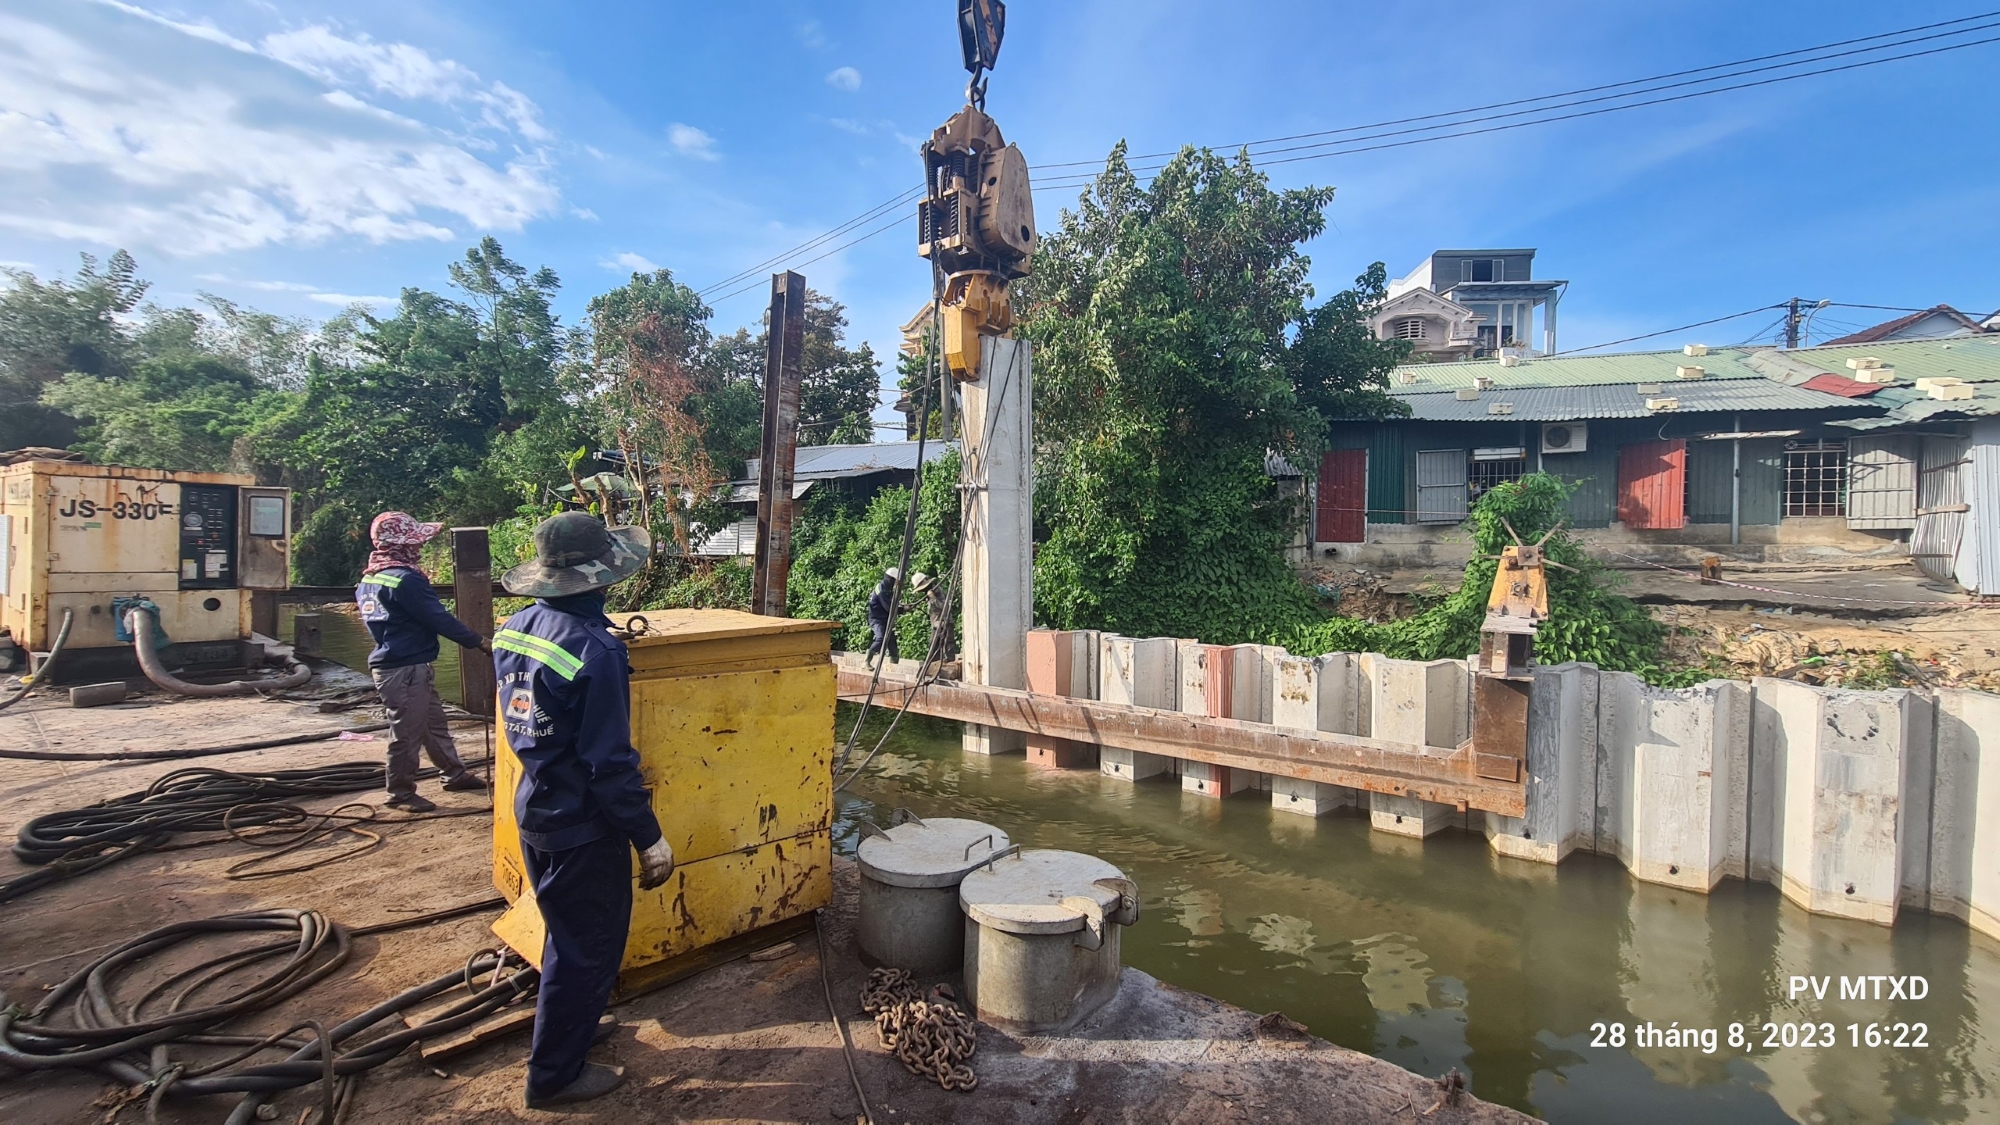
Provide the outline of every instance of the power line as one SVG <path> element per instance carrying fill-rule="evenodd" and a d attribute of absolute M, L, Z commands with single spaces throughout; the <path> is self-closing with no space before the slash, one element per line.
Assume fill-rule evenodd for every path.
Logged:
<path fill-rule="evenodd" d="M 1218 148 L 1244 148 L 1383 128 L 1574 97 L 1633 86 L 1643 86 L 1669 79 L 1736 68 L 1783 58 L 1792 58 L 1856 44 L 1900 37 L 1926 31 L 2000 17 L 2000 10 L 1987 13 L 1724 63 L 1558 93 L 1511 100 L 1463 109 L 1389 120 L 1366 125 L 1316 131 L 1243 142 L 1239 145 L 1211 146 Z M 1031 166 L 1037 171 L 1068 167 L 1098 165 L 1100 161 L 1072 161 Z M 1133 160 L 1172 158 L 1177 152 L 1164 152 L 1133 156 Z M 1798 59 L 1789 65 L 1801 65 L 1812 60 Z M 1978 29 L 1961 28 L 1945 36 Z M 1863 50 L 1885 49 L 1880 46 Z"/>
<path fill-rule="evenodd" d="M 1571 91 L 1377 123 L 1252 141 L 1229 147 L 1244 148 L 1346 133 L 1363 135 L 1252 154 L 1258 156 L 1294 151 L 1301 154 L 1259 163 L 1266 166 L 1385 150 L 1590 117 L 1863 68 L 2000 42 L 2000 36 L 1959 42 L 1913 52 L 1863 59 L 1838 66 L 1788 74 L 1560 114 L 1551 111 L 1862 54 L 1999 27 L 2000 23 L 1960 26 L 2000 17 L 1998 11 L 1699 68 Z M 829 241 L 911 201 L 925 189 L 919 185 L 802 244 L 698 291 L 704 296 Z M 873 238 L 903 223 L 900 214 L 889 222 L 791 268 L 810 264 Z M 1067 174 L 1033 186 L 1035 191 L 1072 190 L 1095 182 L 1096 174 Z M 1538 102 L 1554 102 L 1534 109 L 1474 118 L 1465 115 Z M 1732 72 L 1694 81 L 1652 85 L 1665 79 L 1719 71 Z M 1456 129 L 1463 125 L 1523 116 L 1531 118 L 1475 129 Z M 1368 131 L 1421 121 L 1439 121 L 1437 125 L 1375 133 Z M 1032 166 L 1038 170 L 1097 164 L 1089 160 Z M 728 300 L 762 284 L 758 281 L 714 298 L 716 302 Z M 1648 87 L 1602 97 L 1575 97 L 1624 87 Z M 1876 46 L 1825 54 L 1835 48 L 1876 41 Z M 1794 61 L 1749 69 L 1739 68 L 1783 57 Z M 1135 174 L 1158 172 L 1164 164 L 1128 168 Z M 1178 154 L 1157 152 L 1130 160 L 1170 159 Z M 1915 33 L 1948 27 L 1957 29 L 1910 39 Z M 1402 136 L 1382 144 L 1360 143 Z"/>
<path fill-rule="evenodd" d="M 1670 334 L 1724 322 L 1775 309 L 1788 307 L 1784 302 L 1755 308 L 1721 317 L 1589 346 L 1549 353 L 1549 358 L 1564 355 L 1571 355 Z"/>

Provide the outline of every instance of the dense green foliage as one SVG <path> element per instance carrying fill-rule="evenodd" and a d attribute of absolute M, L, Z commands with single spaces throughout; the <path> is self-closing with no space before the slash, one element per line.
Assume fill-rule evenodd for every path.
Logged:
<path fill-rule="evenodd" d="M 1313 464 L 1329 417 L 1372 417 L 1396 412 L 1397 404 L 1381 390 L 1403 346 L 1373 339 L 1364 317 L 1382 299 L 1385 276 L 1379 264 L 1334 300 L 1312 308 L 1302 243 L 1322 233 L 1331 188 L 1273 191 L 1245 155 L 1230 161 L 1208 150 L 1186 149 L 1142 188 L 1119 146 L 1099 178 L 1040 245 L 1026 302 L 1024 331 L 1036 344 L 1034 386 L 1037 447 L 1037 619 L 1050 625 L 1236 642 L 1312 620 L 1318 613 L 1282 554 L 1303 516 L 1300 493 L 1281 489 L 1266 468 L 1270 453 Z"/>
<path fill-rule="evenodd" d="M 835 636 L 835 646 L 865 647 L 869 633 L 866 615 L 866 599 L 887 568 L 898 563 L 910 501 L 909 488 L 886 488 L 864 502 L 828 488 L 807 493 L 794 530 L 796 548 L 788 588 L 788 606 L 794 616 L 834 620 L 842 623 Z M 918 519 L 908 572 L 912 579 L 920 571 L 948 581 L 962 526 L 957 488 L 962 462 L 954 451 L 925 466 L 918 501 Z M 898 640 L 905 657 L 920 656 L 928 644 L 928 623 L 921 610 L 922 600 L 905 589 L 906 614 L 898 621 Z"/>
<path fill-rule="evenodd" d="M 1393 657 L 1424 660 L 1463 658 L 1478 651 L 1480 630 L 1501 551 L 1515 542 L 1514 534 L 1533 544 L 1554 530 L 1543 547 L 1549 559 L 1570 569 L 1548 569 L 1550 615 L 1535 637 L 1536 660 L 1541 663 L 1588 662 L 1606 669 L 1637 673 L 1652 682 L 1677 685 L 1705 678 L 1699 670 L 1671 670 L 1662 664 L 1663 626 L 1634 601 L 1615 593 L 1615 576 L 1587 554 L 1575 537 L 1559 526 L 1566 512 L 1571 487 L 1555 476 L 1537 473 L 1489 490 L 1475 503 L 1467 521 L 1477 555 L 1459 588 L 1414 616 L 1385 625 L 1338 617 L 1310 625 L 1275 631 L 1269 639 L 1302 656 L 1334 651 L 1376 652 Z"/>

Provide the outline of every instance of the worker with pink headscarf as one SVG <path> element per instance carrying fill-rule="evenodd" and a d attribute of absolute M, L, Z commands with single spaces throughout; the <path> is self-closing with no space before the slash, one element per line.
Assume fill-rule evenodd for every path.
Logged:
<path fill-rule="evenodd" d="M 444 777 L 443 789 L 454 791 L 485 791 L 484 783 L 468 771 L 458 755 L 435 683 L 434 663 L 440 652 L 440 637 L 490 653 L 490 644 L 446 609 L 421 567 L 421 547 L 441 530 L 442 524 L 421 522 L 405 512 L 393 511 L 377 515 L 369 529 L 373 548 L 355 595 L 362 619 L 376 644 L 367 661 L 391 725 L 387 765 L 388 806 L 416 813 L 431 812 L 438 806 L 415 792 L 420 746 Z"/>

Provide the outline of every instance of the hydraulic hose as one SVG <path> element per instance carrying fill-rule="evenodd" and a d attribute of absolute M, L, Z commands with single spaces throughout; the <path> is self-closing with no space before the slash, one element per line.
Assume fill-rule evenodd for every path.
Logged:
<path fill-rule="evenodd" d="M 21 687 L 0 703 L 0 711 L 16 703 L 47 678 L 66 645 L 74 620 L 74 608 L 65 608 L 62 622 L 48 658 L 39 670 L 35 670 L 24 676 Z"/>
<path fill-rule="evenodd" d="M 165 690 L 192 697 L 221 697 L 295 688 L 304 685 L 312 676 L 311 669 L 294 657 L 287 660 L 287 675 L 271 680 L 240 680 L 222 684 L 195 684 L 176 677 L 168 671 L 153 646 L 154 629 L 157 625 L 157 613 L 142 606 L 127 611 L 126 624 L 133 637 L 133 645 L 142 669 L 149 681 Z"/>

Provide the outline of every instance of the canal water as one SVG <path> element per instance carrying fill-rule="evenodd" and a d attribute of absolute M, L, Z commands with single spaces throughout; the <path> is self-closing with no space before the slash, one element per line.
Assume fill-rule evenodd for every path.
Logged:
<path fill-rule="evenodd" d="M 851 855 L 862 818 L 885 821 L 894 809 L 989 820 L 1024 845 L 1092 852 L 1119 866 L 1141 886 L 1143 915 L 1124 937 L 1125 961 L 1166 981 L 1260 1012 L 1281 1010 L 1331 1041 L 1435 1077 L 1457 1066 L 1479 1096 L 1562 1123 L 1952 1122 L 2000 1119 L 2000 945 L 1953 920 L 1907 913 L 1894 929 L 1807 915 L 1767 886 L 1727 880 L 1707 897 L 1640 883 L 1609 859 L 1579 854 L 1555 868 L 1493 856 L 1480 836 L 1451 830 L 1422 842 L 1375 832 L 1351 809 L 1317 820 L 1271 810 L 1267 795 L 1249 792 L 1221 802 L 1182 793 L 1173 777 L 1126 784 L 1086 770 L 1040 771 L 1019 755 L 985 758 L 961 753 L 957 725 L 909 715 L 837 806 L 836 846 Z M 369 639 L 349 610 L 328 607 L 321 620 L 326 657 L 363 668 Z M 1921 999 L 1872 998 L 1840 1000 L 1841 978 L 1923 978 Z M 457 694 L 456 648 L 445 644 L 437 682 L 448 697 Z M 887 723 L 878 709 L 859 742 L 872 747 Z M 844 738 L 855 710 L 843 704 L 837 730 Z M 1792 977 L 1809 978 L 1805 995 L 1791 997 Z"/>
<path fill-rule="evenodd" d="M 1350 809 L 1318 820 L 1271 810 L 1268 795 L 1248 792 L 1222 802 L 1183 793 L 1170 776 L 1126 784 L 1089 771 L 1042 771 L 1019 755 L 985 758 L 961 753 L 957 725 L 908 715 L 865 775 L 840 796 L 837 845 L 851 852 L 861 818 L 885 821 L 894 808 L 990 821 L 1024 845 L 1092 852 L 1119 866 L 1142 888 L 1142 919 L 1123 937 L 1125 962 L 1167 981 L 1260 1012 L 1281 1010 L 1329 1040 L 1435 1077 L 1457 1066 L 1479 1096 L 1559 1122 L 1681 1123 L 1986 1121 L 2000 1116 L 2000 946 L 1952 920 L 1909 914 L 1893 929 L 1811 916 L 1784 901 L 1774 888 L 1729 880 L 1708 897 L 1635 882 L 1615 861 L 1577 855 L 1556 868 L 1493 856 L 1481 836 L 1451 830 L 1422 842 L 1375 832 Z M 1924 977 L 1923 999 L 1878 1000 L 1840 1000 L 1837 978 L 1822 999 L 1789 996 L 1790 977 Z M 873 746 L 884 724 L 872 716 L 860 748 Z M 1637 1047 L 1635 1024 L 1659 1032 Z M 843 704 L 839 732 L 844 738 L 854 710 Z M 1704 1051 L 1700 1032 L 1715 1030 L 1714 1051 Z M 1742 1025 L 1742 1046 L 1729 1044 L 1731 1025 Z"/>

